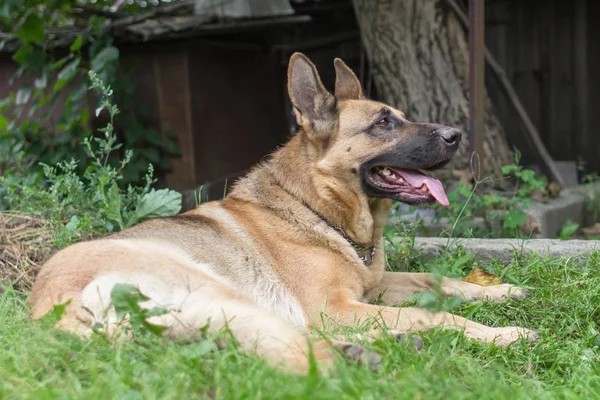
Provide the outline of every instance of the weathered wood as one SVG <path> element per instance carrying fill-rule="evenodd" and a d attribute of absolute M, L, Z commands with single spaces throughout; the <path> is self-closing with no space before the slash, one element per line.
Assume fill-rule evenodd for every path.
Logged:
<path fill-rule="evenodd" d="M 585 148 L 588 135 L 587 113 L 588 107 L 588 72 L 587 47 L 588 43 L 587 36 L 587 6 L 585 1 L 574 1 L 574 33 L 573 37 L 574 45 L 574 76 L 575 108 L 574 113 L 576 137 L 575 148 Z"/>
<path fill-rule="evenodd" d="M 468 46 L 465 33 L 455 15 L 446 8 L 444 2 L 433 0 L 353 0 L 364 44 L 373 67 L 373 78 L 380 98 L 404 111 L 410 119 L 418 121 L 432 121 L 458 127 L 468 133 L 469 110 L 468 99 Z M 485 100 L 485 140 L 483 144 L 483 155 L 486 160 L 486 169 L 481 176 L 500 176 L 500 166 L 513 162 L 512 155 L 505 138 L 503 130 L 486 95 Z M 466 139 L 461 146 L 449 169 L 470 169 L 470 155 Z"/>
<path fill-rule="evenodd" d="M 564 181 L 546 148 L 536 128 L 533 124 L 527 112 L 523 106 L 512 84 L 507 77 L 505 71 L 498 63 L 489 51 L 485 49 L 485 59 L 489 66 L 495 73 L 502 84 L 502 86 L 523 123 L 541 158 L 545 162 L 546 166 L 551 173 L 554 179 L 564 185 Z M 458 17 L 464 26 L 468 27 L 468 20 L 466 16 L 453 0 L 446 0 Z"/>
<path fill-rule="evenodd" d="M 485 0 L 469 0 L 469 70 L 469 111 L 470 115 L 469 128 L 471 133 L 470 142 L 470 153 L 478 155 L 474 159 L 472 166 L 474 175 L 479 181 L 481 178 L 480 171 L 485 171 L 485 159 L 483 149 L 483 143 L 485 139 L 485 128 L 484 124 L 485 110 L 485 67 L 484 54 L 485 48 L 484 44 L 485 24 Z"/>

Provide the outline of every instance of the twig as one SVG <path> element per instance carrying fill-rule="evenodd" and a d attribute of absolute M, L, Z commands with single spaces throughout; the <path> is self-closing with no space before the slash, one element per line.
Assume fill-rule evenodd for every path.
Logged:
<path fill-rule="evenodd" d="M 524 125 L 540 157 L 546 165 L 556 181 L 560 182 L 564 187 L 565 183 L 563 179 L 546 148 L 536 128 L 522 104 L 512 84 L 508 78 L 504 70 L 485 46 L 484 58 L 486 62 L 501 83 L 501 85 Z M 446 0 L 446 2 L 454 12 L 465 29 L 469 30 L 468 18 L 455 0 Z"/>

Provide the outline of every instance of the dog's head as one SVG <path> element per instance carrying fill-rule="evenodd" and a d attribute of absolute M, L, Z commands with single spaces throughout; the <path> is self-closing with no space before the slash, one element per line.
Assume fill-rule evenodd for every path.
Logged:
<path fill-rule="evenodd" d="M 424 172 L 441 168 L 449 162 L 459 146 L 462 134 L 455 128 L 428 123 L 416 123 L 408 121 L 403 113 L 385 104 L 364 99 L 359 81 L 349 67 L 341 59 L 335 59 L 336 80 L 334 96 L 325 89 L 315 67 L 306 56 L 296 52 L 291 58 L 288 73 L 288 90 L 303 139 L 316 163 L 316 172 L 331 189 L 337 191 L 334 186 L 344 185 L 348 189 L 363 193 L 370 198 L 388 198 L 411 204 L 438 202 L 447 206 L 448 200 L 441 183 Z"/>

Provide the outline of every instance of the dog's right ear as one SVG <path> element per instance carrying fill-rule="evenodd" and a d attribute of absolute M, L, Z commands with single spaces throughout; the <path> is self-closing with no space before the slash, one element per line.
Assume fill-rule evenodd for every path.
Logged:
<path fill-rule="evenodd" d="M 352 70 L 340 59 L 336 57 L 334 64 L 336 73 L 335 90 L 335 97 L 339 100 L 358 100 L 363 98 L 363 96 L 360 82 Z"/>
<path fill-rule="evenodd" d="M 294 110 L 298 124 L 317 133 L 330 129 L 330 122 L 335 119 L 336 98 L 326 90 L 321 81 L 315 66 L 303 53 L 294 53 L 290 59 L 288 71 L 288 91 Z"/>

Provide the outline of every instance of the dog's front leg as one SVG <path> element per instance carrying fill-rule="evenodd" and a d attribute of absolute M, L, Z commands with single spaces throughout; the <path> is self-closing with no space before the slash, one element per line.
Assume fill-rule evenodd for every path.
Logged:
<path fill-rule="evenodd" d="M 440 279 L 433 274 L 425 273 L 384 272 L 383 278 L 378 286 L 368 292 L 367 297 L 369 301 L 379 300 L 386 305 L 396 305 L 408 300 L 412 295 L 432 289 L 438 284 L 443 293 L 450 296 L 457 296 L 466 301 L 484 300 L 495 301 L 502 301 L 510 298 L 520 300 L 530 295 L 526 289 L 516 287 L 510 284 L 503 284 L 491 286 L 483 286 L 444 277 Z"/>
<path fill-rule="evenodd" d="M 493 343 L 502 346 L 507 345 L 521 338 L 526 338 L 530 340 L 539 340 L 539 334 L 526 328 L 516 327 L 506 327 L 492 328 L 446 312 L 431 312 L 417 308 L 402 308 L 379 306 L 354 301 L 335 305 L 327 306 L 327 316 L 343 326 L 354 326 L 369 319 L 373 318 L 386 329 L 407 332 L 417 332 L 427 330 L 438 326 L 447 329 L 461 330 L 466 337 Z"/>

